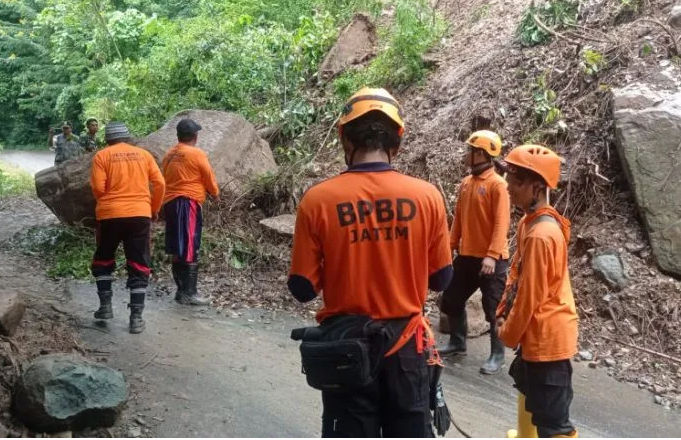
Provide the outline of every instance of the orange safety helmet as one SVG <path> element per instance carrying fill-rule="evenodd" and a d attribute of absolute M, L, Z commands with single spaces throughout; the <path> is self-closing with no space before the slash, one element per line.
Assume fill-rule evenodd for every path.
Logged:
<path fill-rule="evenodd" d="M 512 149 L 504 160 L 505 163 L 530 170 L 540 175 L 551 189 L 556 189 L 560 176 L 561 158 L 554 152 L 546 147 L 538 145 L 527 144 Z"/>
<path fill-rule="evenodd" d="M 470 135 L 466 142 L 471 147 L 482 149 L 487 152 L 490 156 L 495 157 L 499 156 L 501 154 L 502 144 L 502 140 L 498 134 L 489 130 L 479 130 Z"/>
<path fill-rule="evenodd" d="M 372 111 L 379 111 L 385 114 L 399 126 L 399 136 L 401 137 L 404 132 L 404 122 L 401 115 L 401 109 L 397 100 L 388 92 L 382 88 L 375 88 L 363 87 L 348 100 L 343 109 L 343 112 L 339 120 L 339 130 L 342 135 L 342 127 L 346 124 Z"/>

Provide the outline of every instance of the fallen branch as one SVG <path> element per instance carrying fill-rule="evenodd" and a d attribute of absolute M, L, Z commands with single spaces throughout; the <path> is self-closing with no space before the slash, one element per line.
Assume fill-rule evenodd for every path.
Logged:
<path fill-rule="evenodd" d="M 623 345 L 649 354 L 664 358 L 665 359 L 681 364 L 681 359 L 662 353 L 649 349 L 642 347 L 636 346 L 636 345 L 624 342 L 605 336 L 601 336 L 603 339 Z"/>
<path fill-rule="evenodd" d="M 546 25 L 534 14 L 532 14 L 532 17 L 535 22 L 541 29 L 555 37 L 561 39 L 575 45 L 581 46 L 581 43 L 570 38 L 550 28 Z"/>

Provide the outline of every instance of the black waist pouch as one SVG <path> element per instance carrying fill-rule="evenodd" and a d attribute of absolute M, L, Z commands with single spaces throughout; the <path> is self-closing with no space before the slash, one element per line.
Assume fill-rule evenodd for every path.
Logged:
<path fill-rule="evenodd" d="M 313 341 L 303 342 L 300 347 L 302 359 L 302 369 L 310 386 L 323 391 L 347 391 L 365 387 L 373 381 L 372 373 L 373 367 L 370 357 L 370 348 L 366 339 L 345 339 L 345 340 L 321 342 Z"/>
<path fill-rule="evenodd" d="M 381 364 L 382 359 L 390 343 L 400 334 L 393 330 L 394 325 L 386 325 L 386 321 L 373 321 L 368 317 L 360 315 L 343 315 L 327 318 L 320 326 L 303 329 L 297 329 L 292 332 L 292 340 L 302 340 L 300 347 L 302 362 L 302 370 L 310 386 L 318 390 L 344 392 L 355 391 L 371 384 L 375 379 Z"/>

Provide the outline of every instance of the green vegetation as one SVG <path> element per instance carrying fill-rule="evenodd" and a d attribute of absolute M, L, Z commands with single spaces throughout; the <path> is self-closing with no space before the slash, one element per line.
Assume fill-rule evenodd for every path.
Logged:
<path fill-rule="evenodd" d="M 55 278 L 89 279 L 91 262 L 95 251 L 95 239 L 93 230 L 85 227 L 74 227 L 62 225 L 33 227 L 19 234 L 12 239 L 13 246 L 25 254 L 39 258 L 46 263 L 48 276 Z M 225 231 L 204 230 L 201 252 L 206 261 L 222 263 L 235 269 L 241 269 L 259 261 L 269 261 L 270 256 L 263 252 L 256 242 L 242 237 L 237 237 Z M 164 249 L 164 230 L 155 228 L 152 234 L 152 269 L 164 271 L 169 268 L 169 261 Z M 126 278 L 126 264 L 122 248 L 119 249 L 116 262 L 116 277 Z"/>
<path fill-rule="evenodd" d="M 396 3 L 395 20 L 391 28 L 382 30 L 380 34 L 381 45 L 384 49 L 369 65 L 366 69 L 352 71 L 342 75 L 334 81 L 334 91 L 339 100 L 345 100 L 363 85 L 387 87 L 392 89 L 402 87 L 420 81 L 424 78 L 427 71 L 422 57 L 425 52 L 432 47 L 444 36 L 446 29 L 445 21 L 429 7 L 427 0 L 398 0 Z"/>
<path fill-rule="evenodd" d="M 534 19 L 535 15 L 545 26 L 556 31 L 568 25 L 577 23 L 579 1 L 573 0 L 549 0 L 536 5 L 533 4 L 527 8 L 516 31 L 517 37 L 522 45 L 527 46 L 533 46 L 548 43 L 551 39 L 551 34 L 540 27 Z"/>
<path fill-rule="evenodd" d="M 534 112 L 538 126 L 553 124 L 559 120 L 561 116 L 561 112 L 556 103 L 556 99 L 557 97 L 555 91 L 548 87 L 547 82 L 546 75 L 541 75 L 536 81 L 534 87 L 533 99 L 534 101 Z"/>
<path fill-rule="evenodd" d="M 61 120 L 73 120 L 77 132 L 81 131 L 84 119 L 92 115 L 104 122 L 115 119 L 125 120 L 136 135 L 143 135 L 158 128 L 171 114 L 186 108 L 222 109 L 238 112 L 256 124 L 280 126 L 286 140 L 293 139 L 314 122 L 326 119 L 335 99 L 318 100 L 311 97 L 312 80 L 322 59 L 334 41 L 339 29 L 356 13 L 361 11 L 376 17 L 384 7 L 395 7 L 395 20 L 380 31 L 381 51 L 369 67 L 338 79 L 333 88 L 340 100 L 359 84 L 370 83 L 394 88 L 421 79 L 426 71 L 420 56 L 438 41 L 444 32 L 444 22 L 433 13 L 426 0 L 226 0 L 6 0 L 0 4 L 0 99 L 5 109 L 0 119 L 5 129 L 0 135 L 0 142 L 12 147 L 45 143 L 48 128 L 59 124 Z"/>
<path fill-rule="evenodd" d="M 581 66 L 585 74 L 589 76 L 594 76 L 607 67 L 608 64 L 603 55 L 603 54 L 593 49 L 585 48 L 582 52 L 582 57 Z"/>
<path fill-rule="evenodd" d="M 0 197 L 34 195 L 35 193 L 34 179 L 30 174 L 3 162 L 0 162 Z"/>

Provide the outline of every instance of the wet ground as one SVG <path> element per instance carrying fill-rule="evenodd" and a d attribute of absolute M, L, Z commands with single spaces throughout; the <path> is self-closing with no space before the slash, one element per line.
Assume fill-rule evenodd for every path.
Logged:
<path fill-rule="evenodd" d="M 95 358 L 123 372 L 130 386 L 130 399 L 121 419 L 112 431 L 116 436 L 197 437 L 315 437 L 320 435 L 321 401 L 319 392 L 308 387 L 301 372 L 298 345 L 289 339 L 290 329 L 309 324 L 297 316 L 254 309 L 244 309 L 220 314 L 210 308 L 197 309 L 176 305 L 169 296 L 157 296 L 152 288 L 145 314 L 148 329 L 140 335 L 130 335 L 127 330 L 128 313 L 126 306 L 129 298 L 120 280 L 115 286 L 115 319 L 104 323 L 95 321 L 92 315 L 98 304 L 94 284 L 80 281 L 55 282 L 46 278 L 40 263 L 0 252 L 0 284 L 7 289 L 18 289 L 31 298 L 30 304 L 49 305 L 46 309 L 73 316 L 85 349 Z M 603 369 L 590 369 L 583 363 L 574 363 L 575 398 L 572 407 L 573 420 L 583 437 L 677 437 L 681 435 L 681 412 L 654 404 L 652 394 L 608 377 Z M 447 398 L 454 417 L 462 428 L 477 437 L 498 437 L 515 424 L 516 395 L 506 372 L 496 376 L 481 376 L 477 370 L 487 355 L 488 339 L 484 336 L 470 340 L 468 356 L 455 362 L 449 358 L 444 379 Z M 0 224 L 0 242 L 24 227 L 56 221 L 39 201 L 29 200 L 11 205 L 11 221 Z M 448 435 L 459 436 L 453 428 Z M 39 269 L 25 273 L 28 267 Z M 282 283 L 281 295 L 287 294 Z"/>

